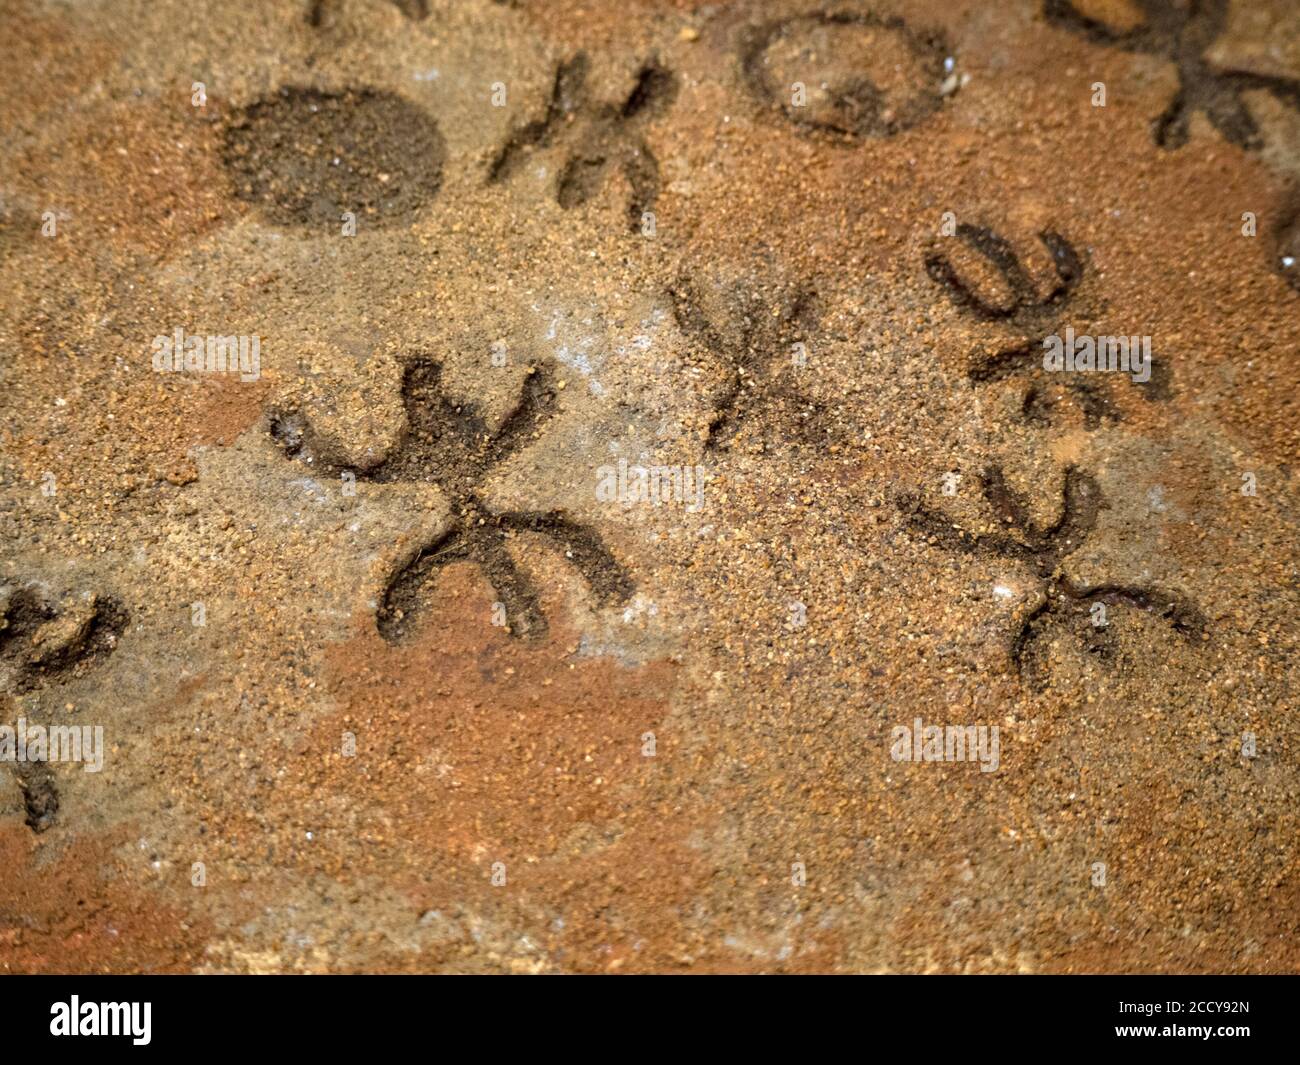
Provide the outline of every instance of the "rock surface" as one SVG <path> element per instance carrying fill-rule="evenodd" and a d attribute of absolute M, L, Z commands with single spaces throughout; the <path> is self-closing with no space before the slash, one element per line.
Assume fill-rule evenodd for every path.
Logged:
<path fill-rule="evenodd" d="M 0 725 L 104 727 L 105 765 L 0 763 L 0 972 L 68 972 L 1268 972 L 1300 970 L 1298 448 L 1296 200 L 1300 169 L 1300 19 L 1291 0 L 1241 0 L 1182 9 L 1136 0 L 886 0 L 840 4 L 666 0 L 276 0 L 262 4 L 3 0 L 0 174 Z M 1041 341 L 1070 327 L 1076 336 L 1152 338 L 1152 375 L 1043 371 Z M 998 732 L 998 758 L 908 759 L 917 721 Z"/>

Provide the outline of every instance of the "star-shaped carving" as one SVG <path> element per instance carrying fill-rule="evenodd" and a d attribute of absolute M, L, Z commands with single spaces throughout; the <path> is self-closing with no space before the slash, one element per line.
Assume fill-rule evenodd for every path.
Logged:
<path fill-rule="evenodd" d="M 558 67 L 543 115 L 516 128 L 496 155 L 489 169 L 488 180 L 491 185 L 508 180 L 531 154 L 563 142 L 568 152 L 556 175 L 555 198 L 562 208 L 569 209 L 582 205 L 598 192 L 612 167 L 621 169 L 631 191 L 627 209 L 628 222 L 633 231 L 642 228 L 644 214 L 652 209 L 658 197 L 660 182 L 658 162 L 640 132 L 646 122 L 669 106 L 677 92 L 677 79 L 654 59 L 643 65 L 629 94 L 617 104 L 590 100 L 587 83 L 590 62 L 582 52 Z"/>
<path fill-rule="evenodd" d="M 726 369 L 723 382 L 713 396 L 714 413 L 707 431 L 705 450 L 725 449 L 750 421 L 760 421 L 789 439 L 807 443 L 825 442 L 830 432 L 825 405 L 803 394 L 794 382 L 797 375 L 808 370 L 795 364 L 796 345 L 803 344 L 805 355 L 815 326 L 816 306 L 812 290 L 795 284 L 762 296 L 756 287 L 740 284 L 713 293 L 722 299 L 707 300 L 701 287 L 683 274 L 669 291 L 676 323 L 685 335 L 723 362 Z"/>
<path fill-rule="evenodd" d="M 548 629 L 535 585 L 513 561 L 507 545 L 517 534 L 540 535 L 560 547 L 602 605 L 626 601 L 634 587 L 630 577 L 594 530 L 557 511 L 495 511 L 482 499 L 482 485 L 491 471 L 526 445 L 555 412 L 557 392 L 549 365 L 530 368 L 516 405 L 495 430 L 490 430 L 476 405 L 449 399 L 442 387 L 440 363 L 420 357 L 405 364 L 401 389 L 406 418 L 398 440 L 381 462 L 369 468 L 352 470 L 357 479 L 385 483 L 434 482 L 447 494 L 452 524 L 420 547 L 393 574 L 378 609 L 377 628 L 385 640 L 396 641 L 408 634 L 413 615 L 419 611 L 421 588 L 445 565 L 463 559 L 479 565 L 505 609 L 510 633 L 539 637 Z M 271 416 L 271 431 L 289 456 L 342 472 L 350 468 L 319 461 L 323 449 L 311 426 L 292 413 L 280 411 Z"/>

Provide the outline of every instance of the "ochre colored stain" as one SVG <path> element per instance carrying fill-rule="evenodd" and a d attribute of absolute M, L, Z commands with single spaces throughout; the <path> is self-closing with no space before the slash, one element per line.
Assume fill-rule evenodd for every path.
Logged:
<path fill-rule="evenodd" d="M 0 972 L 16 973 L 92 973 L 189 972 L 200 962 L 209 932 L 202 924 L 129 883 L 114 865 L 111 846 L 126 839 L 76 839 L 55 861 L 38 869 L 37 852 L 44 846 L 17 817 L 0 823 Z"/>
<path fill-rule="evenodd" d="M 653 764 L 640 753 L 642 735 L 659 727 L 667 711 L 674 667 L 661 661 L 627 670 L 607 659 L 576 656 L 577 636 L 566 624 L 553 625 L 549 638 L 537 644 L 514 638 L 490 624 L 492 594 L 469 565 L 450 567 L 441 574 L 426 622 L 409 645 L 389 645 L 378 634 L 368 616 L 355 638 L 326 652 L 330 684 L 344 710 L 319 725 L 316 734 L 321 750 L 337 750 L 342 730 L 357 734 L 357 763 L 343 765 L 342 786 L 355 785 L 356 767 L 363 766 L 375 797 L 411 808 L 415 836 L 465 854 L 480 844 L 495 848 L 507 842 L 550 854 L 572 826 L 612 816 L 620 809 L 619 791 L 637 788 Z"/>
<path fill-rule="evenodd" d="M 230 447 L 235 439 L 259 420 L 266 397 L 270 390 L 270 382 L 264 379 L 254 382 L 248 382 L 227 378 L 205 382 L 193 424 L 196 432 L 192 444 Z"/>
<path fill-rule="evenodd" d="M 228 188 L 216 155 L 216 121 L 197 108 L 143 99 L 111 109 L 111 117 L 95 108 L 87 109 L 64 141 L 37 156 L 29 157 L 21 168 L 26 178 L 40 187 L 43 200 L 56 204 L 68 216 L 62 227 L 70 234 L 99 237 L 167 259 L 183 251 L 198 237 L 215 227 L 228 209 Z M 77 166 L 66 166 L 68 159 L 76 159 Z"/>

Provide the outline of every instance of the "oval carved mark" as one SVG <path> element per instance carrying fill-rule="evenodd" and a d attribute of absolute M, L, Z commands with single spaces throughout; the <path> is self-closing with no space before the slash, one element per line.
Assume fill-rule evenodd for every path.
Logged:
<path fill-rule="evenodd" d="M 339 225 L 343 212 L 352 212 L 360 225 L 386 226 L 406 222 L 433 200 L 440 188 L 447 148 L 436 122 L 421 109 L 393 93 L 362 88 L 329 93 L 310 88 L 286 87 L 239 110 L 226 129 L 223 159 L 240 199 L 258 206 L 273 224 L 288 226 Z"/>
<path fill-rule="evenodd" d="M 853 13 L 817 13 L 770 22 L 754 30 L 742 45 L 741 62 L 746 81 L 759 99 L 803 131 L 853 141 L 894 136 L 921 123 L 940 108 L 948 47 L 940 34 L 915 31 L 899 18 Z M 806 100 L 801 104 L 794 102 L 796 83 L 805 87 Z"/>

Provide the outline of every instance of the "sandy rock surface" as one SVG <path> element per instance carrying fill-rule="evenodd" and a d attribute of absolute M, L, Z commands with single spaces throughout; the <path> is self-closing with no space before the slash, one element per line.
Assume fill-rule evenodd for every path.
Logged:
<path fill-rule="evenodd" d="M 102 763 L 0 759 L 0 972 L 1293 972 L 1300 968 L 1300 728 L 1297 461 L 1300 456 L 1300 10 L 1289 0 L 1165 4 L 1150 0 L 717 0 L 267 0 L 0 1 L 0 727 L 100 729 Z M 1042 369 L 1043 339 L 1149 336 L 1150 376 Z M 960 749 L 928 746 L 931 727 L 969 726 Z"/>

